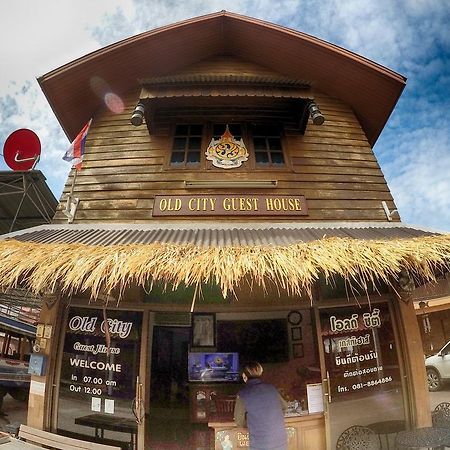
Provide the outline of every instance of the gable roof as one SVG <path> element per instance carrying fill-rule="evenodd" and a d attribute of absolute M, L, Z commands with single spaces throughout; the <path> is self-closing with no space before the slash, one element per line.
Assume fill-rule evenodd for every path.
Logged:
<path fill-rule="evenodd" d="M 131 37 L 108 46 L 69 63 L 38 78 L 40 85 L 68 138 L 73 139 L 102 103 L 102 98 L 93 86 L 96 80 L 118 96 L 136 87 L 139 79 L 163 76 L 177 71 L 196 62 L 219 55 L 231 55 L 246 61 L 262 65 L 287 77 L 311 81 L 313 88 L 338 98 L 350 105 L 354 110 L 371 144 L 375 143 L 394 107 L 406 83 L 405 77 L 354 53 L 304 33 L 252 18 L 228 12 L 222 11 L 166 26 Z"/>

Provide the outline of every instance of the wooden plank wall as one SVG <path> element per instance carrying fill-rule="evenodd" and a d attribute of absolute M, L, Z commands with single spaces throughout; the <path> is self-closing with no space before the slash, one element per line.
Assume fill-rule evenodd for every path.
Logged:
<path fill-rule="evenodd" d="M 310 121 L 304 136 L 288 125 L 284 141 L 288 163 L 284 170 L 256 170 L 248 164 L 237 170 L 224 170 L 212 168 L 205 163 L 200 170 L 172 170 L 166 166 L 166 160 L 170 152 L 171 142 L 169 116 L 157 126 L 154 134 L 149 135 L 146 126 L 134 127 L 129 121 L 139 95 L 137 90 L 123 99 L 126 109 L 118 115 L 103 109 L 95 116 L 87 141 L 85 159 L 76 180 L 74 192 L 80 200 L 74 223 L 114 222 L 119 223 L 143 223 L 151 221 L 154 196 L 158 194 L 195 194 L 201 192 L 184 188 L 184 180 L 238 180 L 278 180 L 278 189 L 254 189 L 247 193 L 269 193 L 305 195 L 310 214 L 295 221 L 387 221 L 380 201 L 385 200 L 391 210 L 395 208 L 389 189 L 371 148 L 352 110 L 340 101 L 319 93 L 313 94 L 326 119 L 322 126 L 315 126 Z M 272 217 L 245 217 L 244 220 L 269 221 L 279 221 L 284 218 Z M 65 206 L 60 204 L 53 223 L 66 223 L 61 210 Z M 72 182 L 72 170 L 61 198 L 64 203 Z M 216 193 L 246 194 L 244 190 L 216 190 Z M 215 218 L 214 220 L 243 220 L 239 217 Z M 206 219 L 187 217 L 188 221 Z M 215 193 L 211 189 L 202 193 Z"/>

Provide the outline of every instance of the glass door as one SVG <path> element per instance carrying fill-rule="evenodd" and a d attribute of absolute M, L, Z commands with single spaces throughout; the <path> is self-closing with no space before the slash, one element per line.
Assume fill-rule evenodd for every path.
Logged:
<path fill-rule="evenodd" d="M 404 428 L 405 416 L 400 366 L 391 314 L 387 303 L 374 303 L 370 305 L 356 305 L 319 309 L 319 343 L 323 365 L 323 387 L 325 395 L 325 413 L 327 429 L 327 448 L 334 450 L 339 437 L 345 430 L 354 425 L 368 426 L 378 434 L 382 448 L 393 448 L 393 440 L 397 431 Z"/>
<path fill-rule="evenodd" d="M 137 439 L 138 423 L 143 415 L 143 402 L 139 380 L 142 319 L 142 313 L 129 311 L 107 310 L 71 307 L 68 313 L 60 374 L 57 431 L 61 434 L 89 441 L 124 447 L 137 450 Z"/>

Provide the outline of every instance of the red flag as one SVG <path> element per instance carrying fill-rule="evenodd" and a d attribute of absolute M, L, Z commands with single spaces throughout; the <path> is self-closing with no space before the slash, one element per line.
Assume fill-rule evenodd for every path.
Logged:
<path fill-rule="evenodd" d="M 85 143 L 89 129 L 92 122 L 92 118 L 83 128 L 74 140 L 69 148 L 66 152 L 62 159 L 69 162 L 72 162 L 72 166 L 75 166 L 76 170 L 81 170 L 81 165 L 85 149 Z"/>

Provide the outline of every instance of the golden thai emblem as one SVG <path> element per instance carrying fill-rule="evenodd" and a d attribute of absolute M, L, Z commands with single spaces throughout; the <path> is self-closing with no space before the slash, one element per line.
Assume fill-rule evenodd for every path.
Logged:
<path fill-rule="evenodd" d="M 212 161 L 212 163 L 215 167 L 228 169 L 231 168 L 236 168 L 241 166 L 243 162 L 247 161 L 249 155 L 242 138 L 240 140 L 236 140 L 229 130 L 228 124 L 224 133 L 218 140 L 212 139 L 205 153 L 206 155 L 206 159 Z"/>

